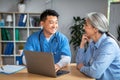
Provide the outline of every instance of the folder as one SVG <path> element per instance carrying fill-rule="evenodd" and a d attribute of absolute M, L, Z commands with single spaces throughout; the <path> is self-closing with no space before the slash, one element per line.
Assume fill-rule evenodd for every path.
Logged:
<path fill-rule="evenodd" d="M 5 29 L 3 27 L 1 30 L 1 34 L 2 40 L 7 40 L 7 36 L 5 32 Z"/>
<path fill-rule="evenodd" d="M 12 55 L 13 53 L 14 46 L 13 42 L 7 42 L 4 52 L 4 55 Z"/>
<path fill-rule="evenodd" d="M 20 40 L 19 29 L 15 29 L 15 40 L 18 41 Z"/>
<path fill-rule="evenodd" d="M 2 40 L 12 40 L 11 37 L 10 33 L 7 29 L 3 28 L 2 28 L 1 32 L 2 36 Z"/>
<path fill-rule="evenodd" d="M 11 38 L 10 31 L 7 30 L 9 29 L 4 29 L 5 33 L 6 37 L 7 35 L 7 40 L 13 40 Z"/>
<path fill-rule="evenodd" d="M 25 14 L 20 14 L 18 26 L 22 26 L 22 27 L 26 26 L 27 15 Z"/>
<path fill-rule="evenodd" d="M 0 74 L 12 74 L 17 72 L 21 70 L 27 68 L 25 66 L 19 65 L 6 65 L 2 67 L 4 68 L 2 70 L 0 67 Z"/>

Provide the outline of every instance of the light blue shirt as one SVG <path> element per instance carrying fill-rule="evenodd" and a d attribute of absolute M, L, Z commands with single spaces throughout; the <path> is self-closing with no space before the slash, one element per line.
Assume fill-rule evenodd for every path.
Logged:
<path fill-rule="evenodd" d="M 103 34 L 99 40 L 94 44 L 94 43 L 95 42 L 91 41 L 88 47 L 86 53 L 83 48 L 79 48 L 77 54 L 76 58 L 76 62 L 77 64 L 82 63 L 85 65 L 79 70 L 83 73 L 87 75 L 96 79 L 97 80 L 120 80 L 120 49 L 118 45 L 115 41 L 115 40 L 110 37 L 109 37 L 105 34 Z"/>
<path fill-rule="evenodd" d="M 66 36 L 59 32 L 57 32 L 50 37 L 49 41 L 47 40 L 43 33 L 43 30 L 41 30 L 39 31 L 34 33 L 28 38 L 24 48 L 24 50 L 28 50 L 33 51 L 42 52 L 53 53 L 54 57 L 55 64 L 56 63 L 58 63 L 60 61 L 61 57 L 61 55 L 68 56 L 71 58 L 71 53 L 69 45 L 69 42 Z"/>

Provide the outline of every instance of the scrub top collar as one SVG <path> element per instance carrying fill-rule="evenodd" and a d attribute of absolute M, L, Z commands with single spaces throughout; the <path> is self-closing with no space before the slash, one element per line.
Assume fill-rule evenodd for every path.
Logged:
<path fill-rule="evenodd" d="M 46 40 L 48 42 L 53 42 L 53 40 L 57 38 L 56 33 L 57 35 L 57 32 L 50 36 L 49 41 L 48 41 L 43 32 L 43 30 L 41 30 L 39 34 L 40 34 L 39 37 L 41 38 L 42 36 L 42 39 Z"/>

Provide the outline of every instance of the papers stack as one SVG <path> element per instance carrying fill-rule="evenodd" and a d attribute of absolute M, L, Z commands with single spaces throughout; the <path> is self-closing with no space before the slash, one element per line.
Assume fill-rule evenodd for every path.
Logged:
<path fill-rule="evenodd" d="M 3 71 L 0 67 L 0 74 L 12 74 L 17 72 L 27 67 L 19 65 L 6 65 L 4 66 L 3 67 Z"/>

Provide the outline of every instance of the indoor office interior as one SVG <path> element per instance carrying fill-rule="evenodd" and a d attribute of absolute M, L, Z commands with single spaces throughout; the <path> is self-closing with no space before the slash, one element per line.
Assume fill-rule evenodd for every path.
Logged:
<path fill-rule="evenodd" d="M 100 12 L 104 14 L 109 20 L 110 27 L 110 31 L 117 39 L 120 35 L 117 31 L 118 27 L 120 24 L 120 15 L 119 17 L 120 11 L 120 0 L 24 0 L 24 6 L 19 7 L 19 0 L 0 0 L 0 54 L 3 64 L 19 64 L 19 59 L 22 53 L 24 45 L 26 42 L 27 37 L 28 37 L 34 32 L 39 30 L 40 29 L 39 22 L 39 17 L 42 11 L 46 10 L 47 9 L 52 9 L 56 10 L 59 14 L 59 26 L 58 31 L 59 31 L 66 35 L 69 41 L 71 40 L 71 36 L 72 36 L 70 27 L 75 25 L 75 21 L 74 21 L 73 17 L 80 17 L 81 19 L 85 17 L 87 13 L 94 12 Z M 70 49 L 72 54 L 72 58 L 71 63 L 75 63 L 75 60 L 77 49 L 74 48 L 75 45 L 71 43 L 70 45 Z M 20 15 L 21 17 L 23 13 L 25 18 L 26 19 L 24 23 L 20 24 L 19 23 L 20 19 Z M 7 34 L 4 33 L 6 32 Z M 9 43 L 9 48 L 8 46 Z"/>

